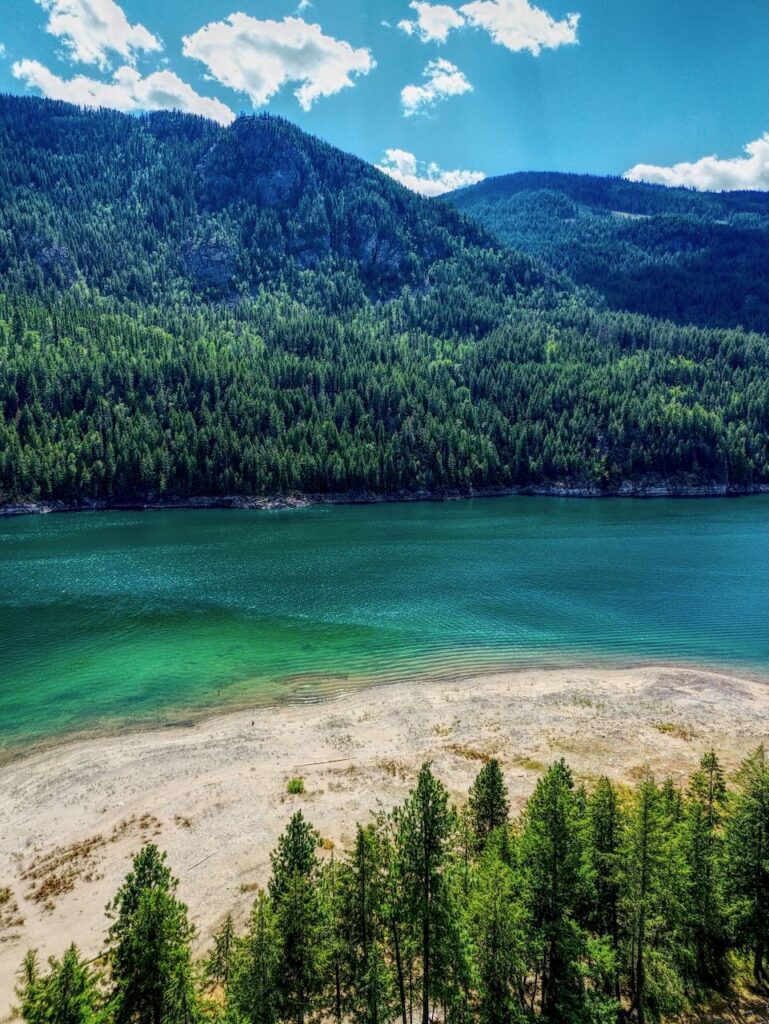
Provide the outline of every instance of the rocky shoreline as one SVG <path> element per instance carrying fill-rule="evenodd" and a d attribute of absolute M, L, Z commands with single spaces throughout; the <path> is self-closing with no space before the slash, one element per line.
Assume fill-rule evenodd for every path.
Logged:
<path fill-rule="evenodd" d="M 734 497 L 769 493 L 769 485 L 761 484 L 748 487 L 738 487 L 722 484 L 688 485 L 668 481 L 636 483 L 625 480 L 619 487 L 603 489 L 590 485 L 567 484 L 535 485 L 516 487 L 495 487 L 469 490 L 369 492 L 365 491 L 258 496 L 244 495 L 197 496 L 141 496 L 106 499 L 41 500 L 27 499 L 10 500 L 0 504 L 0 517 L 55 513 L 120 510 L 132 511 L 203 509 L 275 510 L 294 509 L 326 504 L 370 504 L 433 501 L 437 502 L 479 498 L 521 495 L 575 498 L 632 498 L 636 499 Z"/>
<path fill-rule="evenodd" d="M 734 497 L 769 493 L 769 485 L 761 484 L 748 487 L 737 487 L 725 484 L 690 485 L 670 481 L 640 482 L 625 481 L 618 487 L 603 489 L 590 485 L 568 484 L 534 485 L 518 487 L 494 487 L 464 491 L 448 489 L 441 491 L 426 490 L 382 492 L 365 491 L 257 496 L 243 495 L 199 496 L 158 496 L 152 495 L 106 499 L 41 500 L 19 499 L 0 503 L 0 517 L 54 513 L 119 510 L 128 511 L 202 509 L 277 510 L 302 508 L 326 504 L 366 504 L 460 500 L 470 498 L 511 496 L 515 495 L 578 498 L 632 498 L 636 499 Z"/>

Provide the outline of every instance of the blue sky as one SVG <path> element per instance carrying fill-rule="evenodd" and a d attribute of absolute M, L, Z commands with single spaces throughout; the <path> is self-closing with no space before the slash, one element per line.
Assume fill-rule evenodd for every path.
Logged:
<path fill-rule="evenodd" d="M 769 138 L 766 134 L 767 33 L 769 22 L 765 0 L 515 0 L 474 0 L 437 3 L 402 0 L 141 0 L 0 0 L 0 91 L 51 96 L 131 110 L 171 106 L 194 110 L 225 122 L 235 114 L 261 109 L 287 117 L 302 127 L 385 168 L 406 183 L 430 195 L 478 177 L 529 169 L 631 174 L 635 177 L 702 188 L 769 187 Z"/>

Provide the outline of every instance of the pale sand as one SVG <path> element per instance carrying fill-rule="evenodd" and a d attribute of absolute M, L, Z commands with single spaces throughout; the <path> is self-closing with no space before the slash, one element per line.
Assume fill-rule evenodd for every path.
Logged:
<path fill-rule="evenodd" d="M 270 851 L 291 813 L 299 807 L 338 849 L 349 844 L 356 824 L 404 799 L 422 762 L 428 758 L 457 801 L 462 801 L 484 755 L 501 759 L 516 811 L 530 793 L 541 767 L 562 755 L 587 784 L 601 774 L 631 782 L 647 764 L 681 782 L 706 748 L 716 747 L 729 771 L 759 742 L 769 743 L 769 683 L 696 669 L 656 667 L 621 670 L 587 669 L 518 672 L 471 678 L 461 682 L 415 682 L 359 691 L 322 704 L 237 711 L 186 727 L 75 741 L 0 767 L 0 887 L 9 886 L 14 896 L 0 908 L 0 1017 L 8 1019 L 16 974 L 24 952 L 31 945 L 45 954 L 60 954 L 72 939 L 91 957 L 100 949 L 105 923 L 103 911 L 143 839 L 154 838 L 167 852 L 199 932 L 201 949 L 228 909 L 243 923 L 252 901 L 254 886 L 267 880 Z M 31 898 L 31 887 L 75 871 L 72 890 L 53 896 L 50 909 Z M 293 775 L 304 776 L 307 793 L 288 797 L 285 783 Z M 36 880 L 29 870 L 48 854 Z M 69 848 L 88 840 L 96 841 L 77 852 Z"/>

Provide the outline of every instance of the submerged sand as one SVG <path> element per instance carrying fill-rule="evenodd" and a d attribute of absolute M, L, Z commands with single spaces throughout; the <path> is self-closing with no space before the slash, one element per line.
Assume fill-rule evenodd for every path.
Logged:
<path fill-rule="evenodd" d="M 423 760 L 428 760 L 460 803 L 485 757 L 494 756 L 501 760 L 515 810 L 523 805 L 543 767 L 562 755 L 587 784 L 602 774 L 632 783 L 647 765 L 682 782 L 706 749 L 715 747 L 730 772 L 758 742 L 769 743 L 769 682 L 710 671 L 675 667 L 645 667 L 625 670 L 589 669 L 509 672 L 449 682 L 413 682 L 359 691 L 321 704 L 237 711 L 184 727 L 74 741 L 0 767 L 0 1020 L 10 1016 L 17 970 L 27 947 L 58 956 L 73 939 L 89 957 L 99 952 L 105 930 L 104 908 L 143 841 L 154 839 L 168 854 L 204 946 L 227 910 L 244 921 L 256 887 L 267 880 L 270 851 L 290 815 L 300 807 L 336 849 L 349 845 L 356 824 L 404 799 Z M 289 797 L 286 781 L 297 774 L 305 779 L 306 793 Z"/>

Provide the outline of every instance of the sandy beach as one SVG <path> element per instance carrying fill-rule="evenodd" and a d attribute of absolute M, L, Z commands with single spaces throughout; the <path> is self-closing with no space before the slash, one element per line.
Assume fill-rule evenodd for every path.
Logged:
<path fill-rule="evenodd" d="M 586 784 L 601 774 L 632 783 L 647 763 L 681 782 L 706 748 L 715 747 L 729 772 L 759 742 L 769 743 L 769 682 L 677 666 L 622 670 L 587 669 L 511 672 L 447 682 L 412 682 L 356 692 L 319 704 L 246 710 L 219 715 L 190 726 L 73 741 L 0 767 L 0 1020 L 10 1019 L 16 973 L 26 948 L 37 947 L 42 955 L 61 954 L 72 939 L 90 956 L 99 952 L 105 925 L 104 908 L 142 842 L 153 838 L 167 852 L 198 930 L 201 949 L 227 910 L 243 922 L 257 886 L 267 879 L 270 851 L 291 813 L 301 807 L 331 846 L 342 850 L 351 840 L 355 824 L 403 800 L 422 761 L 428 760 L 460 803 L 484 758 L 495 755 L 502 762 L 515 811 L 522 806 L 542 768 L 562 755 Z M 287 779 L 302 775 L 307 792 L 289 797 Z"/>

